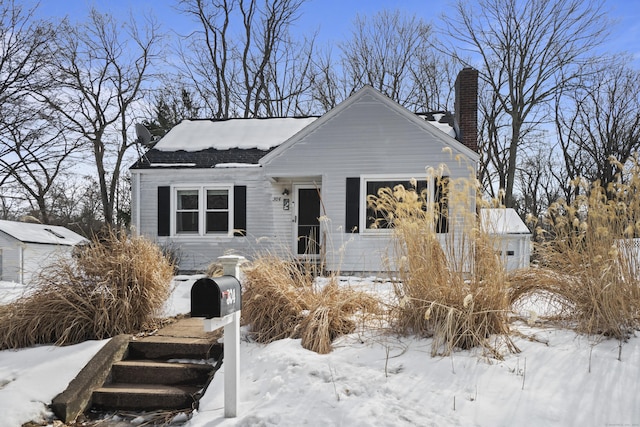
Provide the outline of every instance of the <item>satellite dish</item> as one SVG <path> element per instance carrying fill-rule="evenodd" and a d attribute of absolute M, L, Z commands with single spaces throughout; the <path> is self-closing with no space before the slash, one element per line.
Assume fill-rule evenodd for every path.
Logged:
<path fill-rule="evenodd" d="M 153 140 L 153 138 L 150 132 L 143 124 L 138 123 L 136 124 L 135 125 L 135 129 L 137 137 L 139 143 L 146 146 L 150 144 Z"/>

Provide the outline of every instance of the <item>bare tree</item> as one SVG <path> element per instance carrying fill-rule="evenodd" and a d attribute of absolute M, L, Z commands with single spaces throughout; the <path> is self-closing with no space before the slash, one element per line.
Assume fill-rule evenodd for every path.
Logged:
<path fill-rule="evenodd" d="M 479 139 L 478 143 L 480 159 L 478 170 L 478 178 L 485 192 L 494 199 L 498 199 L 500 195 L 500 189 L 505 189 L 508 158 L 508 151 L 501 140 L 504 134 L 504 111 L 501 106 L 497 95 L 485 82 L 479 82 L 478 108 L 479 112 Z"/>
<path fill-rule="evenodd" d="M 20 127 L 14 128 L 10 139 L 14 143 L 10 147 L 7 155 L 0 157 L 0 168 L 11 170 L 10 174 L 13 181 L 34 205 L 32 210 L 36 211 L 40 221 L 44 223 L 50 223 L 49 194 L 52 188 L 64 171 L 70 168 L 73 164 L 69 161 L 78 148 L 77 140 L 68 140 L 63 130 L 56 130 L 51 121 L 38 120 L 22 121 Z"/>
<path fill-rule="evenodd" d="M 549 206 L 562 197 L 562 191 L 557 178 L 553 171 L 562 167 L 556 159 L 556 155 L 548 144 L 542 144 L 533 152 L 525 153 L 523 161 L 519 165 L 519 170 L 517 184 L 519 197 L 516 198 L 516 206 L 518 211 L 522 214 L 531 215 L 533 218 L 540 219 Z"/>
<path fill-rule="evenodd" d="M 446 58 L 437 56 L 438 52 L 432 46 L 432 34 L 431 26 L 415 16 L 409 16 L 396 11 L 385 10 L 371 17 L 357 16 L 353 24 L 354 28 L 349 39 L 340 44 L 341 54 L 338 64 L 332 67 L 343 70 L 344 75 L 330 74 L 330 65 L 326 60 L 320 63 L 321 74 L 325 77 L 319 82 L 324 84 L 315 90 L 320 94 L 315 96 L 325 101 L 335 99 L 336 94 L 351 93 L 367 83 L 404 106 L 415 111 L 428 111 L 445 110 L 450 99 L 450 89 L 442 92 L 442 88 L 450 88 L 454 86 L 449 79 L 456 74 L 449 74 L 450 64 Z"/>
<path fill-rule="evenodd" d="M 50 195 L 50 210 L 53 223 L 67 227 L 87 237 L 91 237 L 100 231 L 104 223 L 103 212 L 98 182 L 91 176 L 83 176 L 76 174 L 65 175 L 64 184 L 58 183 L 53 186 Z"/>
<path fill-rule="evenodd" d="M 558 103 L 556 120 L 560 145 L 570 179 L 582 177 L 590 182 L 599 181 L 606 190 L 609 183 L 615 182 L 620 171 L 620 164 L 624 165 L 640 148 L 640 72 L 628 66 L 625 58 L 616 57 L 609 62 L 595 65 L 589 68 L 578 85 L 566 92 L 565 97 Z"/>
<path fill-rule="evenodd" d="M 179 7 L 182 12 L 191 16 L 201 25 L 201 29 L 185 39 L 185 45 L 179 49 L 184 64 L 180 73 L 187 75 L 211 115 L 216 118 L 240 117 L 257 117 L 281 115 L 305 114 L 310 98 L 304 98 L 310 83 L 311 61 L 314 54 L 314 39 L 295 42 L 289 32 L 289 28 L 296 20 L 304 0 L 180 0 Z"/>
<path fill-rule="evenodd" d="M 601 43 L 606 33 L 607 22 L 601 4 L 595 1 L 571 0 L 481 0 L 476 3 L 459 0 L 456 6 L 456 13 L 444 17 L 444 32 L 459 46 L 447 48 L 448 52 L 465 65 L 478 67 L 480 77 L 488 83 L 497 96 L 501 106 L 509 117 L 510 133 L 505 141 L 508 152 L 505 188 L 505 201 L 507 206 L 514 206 L 513 192 L 520 145 L 524 134 L 544 120 L 539 114 L 540 107 L 548 103 L 560 89 L 574 82 L 584 70 L 580 65 L 588 61 L 594 47 Z"/>
<path fill-rule="evenodd" d="M 42 98 L 65 121 L 67 130 L 82 140 L 91 154 L 92 162 L 96 170 L 105 224 L 112 227 L 115 223 L 114 207 L 118 185 L 126 154 L 137 144 L 137 138 L 130 136 L 130 126 L 136 121 L 135 117 L 148 80 L 152 77 L 151 71 L 152 63 L 157 57 L 161 39 L 157 23 L 149 19 L 144 25 L 132 20 L 122 25 L 109 15 L 100 13 L 93 8 L 87 22 L 74 26 L 66 22 L 57 40 L 58 54 L 50 77 L 56 86 L 56 90 L 44 94 Z"/>
<path fill-rule="evenodd" d="M 20 159 L 14 154 L 20 142 L 15 136 L 21 136 L 23 126 L 37 115 L 38 106 L 32 105 L 31 92 L 42 90 L 49 82 L 43 76 L 42 72 L 49 58 L 49 43 L 55 31 L 51 24 L 34 20 L 35 8 L 27 9 L 15 0 L 0 1 L 0 169 L 0 185 L 9 182 L 21 166 Z"/>

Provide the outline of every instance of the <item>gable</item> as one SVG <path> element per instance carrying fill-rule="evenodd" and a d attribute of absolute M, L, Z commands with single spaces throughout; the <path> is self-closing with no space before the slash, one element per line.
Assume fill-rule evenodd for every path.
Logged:
<path fill-rule="evenodd" d="M 366 142 L 371 142 L 360 148 L 368 150 L 368 154 L 382 156 L 387 160 L 396 152 L 397 144 L 408 144 L 415 150 L 421 150 L 431 143 L 438 152 L 448 148 L 455 155 L 460 154 L 472 162 L 477 162 L 478 154 L 455 139 L 452 128 L 447 124 L 430 122 L 431 115 L 422 116 L 411 112 L 369 86 L 365 86 L 338 106 L 265 155 L 260 161 L 261 165 L 276 168 L 282 163 L 292 159 L 305 157 L 302 151 L 308 151 L 308 158 L 319 159 L 317 155 L 335 156 L 337 148 L 341 150 L 351 144 L 361 145 Z M 292 150 L 300 153 L 292 155 Z"/>
<path fill-rule="evenodd" d="M 476 164 L 479 155 L 462 144 L 450 135 L 432 124 L 423 117 L 409 111 L 371 87 L 367 86 L 357 92 L 340 105 L 305 128 L 289 140 L 275 148 L 260 160 L 260 164 L 269 169 L 268 175 L 285 175 L 288 169 L 291 173 L 299 173 L 306 168 L 310 168 L 334 161 L 357 165 L 369 164 L 372 169 L 381 164 L 388 164 L 392 159 L 396 169 L 402 167 L 401 163 L 414 164 L 413 170 L 421 170 L 431 162 L 435 165 L 448 162 L 459 155 L 468 163 Z M 448 125 L 438 124 L 442 128 Z"/>
<path fill-rule="evenodd" d="M 481 210 L 481 216 L 480 218 L 483 229 L 490 234 L 496 234 L 500 235 L 511 234 L 529 235 L 532 233 L 513 208 L 485 208 Z"/>

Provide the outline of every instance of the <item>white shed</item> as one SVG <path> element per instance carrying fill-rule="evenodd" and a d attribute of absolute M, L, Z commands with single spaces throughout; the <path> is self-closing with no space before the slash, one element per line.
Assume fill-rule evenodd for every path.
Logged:
<path fill-rule="evenodd" d="M 502 258 L 508 272 L 509 271 L 529 267 L 531 252 L 531 232 L 513 208 L 509 208 L 481 209 L 481 225 L 483 230 L 495 238 L 495 249 Z"/>
<path fill-rule="evenodd" d="M 70 256 L 73 247 L 79 244 L 88 243 L 87 239 L 65 227 L 40 224 L 0 220 L 0 280 L 28 284 L 34 275 L 38 273 L 45 265 L 56 260 L 61 256 Z"/>

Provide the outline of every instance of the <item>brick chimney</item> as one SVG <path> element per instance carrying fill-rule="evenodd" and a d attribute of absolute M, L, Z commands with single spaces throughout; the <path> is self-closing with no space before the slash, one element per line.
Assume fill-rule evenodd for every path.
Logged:
<path fill-rule="evenodd" d="M 456 138 L 466 146 L 476 152 L 478 152 L 477 138 L 478 133 L 477 128 L 478 124 L 477 113 L 478 108 L 477 104 L 478 90 L 478 70 L 471 68 L 464 68 L 458 74 L 455 84 L 454 127 L 456 134 Z"/>

